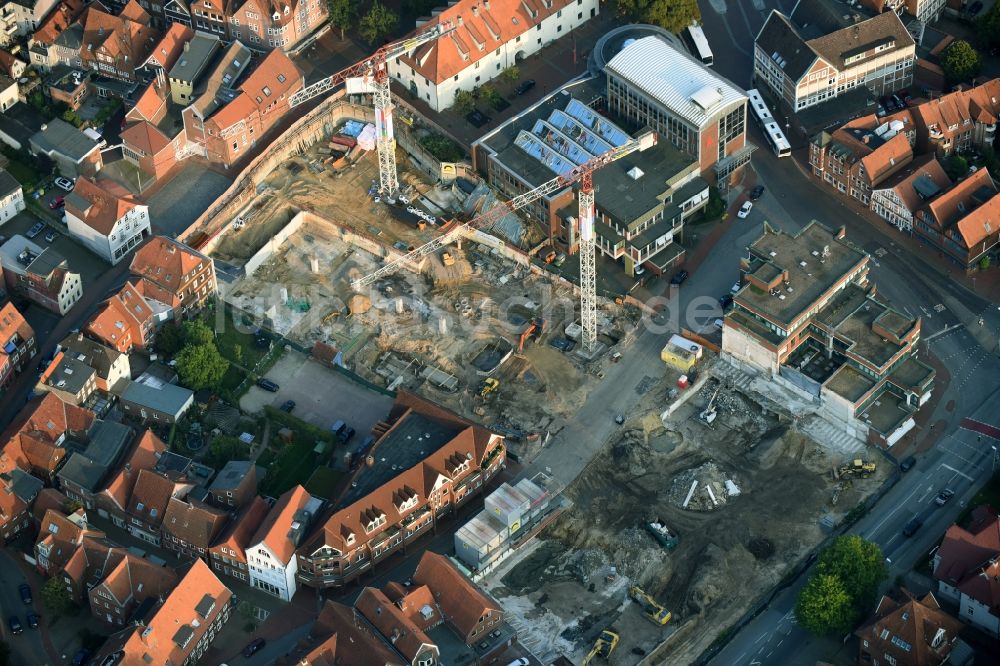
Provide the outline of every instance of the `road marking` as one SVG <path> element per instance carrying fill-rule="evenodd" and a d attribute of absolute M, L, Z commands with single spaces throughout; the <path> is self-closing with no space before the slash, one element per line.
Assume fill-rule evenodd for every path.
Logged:
<path fill-rule="evenodd" d="M 926 342 L 930 342 L 936 338 L 946 334 L 962 327 L 962 324 L 954 324 L 923 338 Z"/>
<path fill-rule="evenodd" d="M 975 481 L 976 480 L 972 477 L 946 464 L 942 463 L 941 467 L 945 468 L 971 481 Z"/>
<path fill-rule="evenodd" d="M 922 503 L 930 492 L 932 492 L 933 486 L 928 485 L 927 490 L 926 490 L 924 494 L 923 493 L 917 501 L 918 503 Z"/>
<path fill-rule="evenodd" d="M 919 491 L 919 488 L 915 488 L 901 503 L 894 508 L 878 523 L 868 532 L 869 536 L 873 535 L 880 529 L 883 524 L 891 518 L 893 514 L 909 502 L 913 495 Z"/>
<path fill-rule="evenodd" d="M 783 640 L 784 639 L 780 640 L 776 647 L 780 647 L 782 645 L 783 641 Z"/>
<path fill-rule="evenodd" d="M 766 631 L 765 633 L 760 635 L 754 642 L 754 644 L 756 644 L 760 642 L 767 635 Z"/>

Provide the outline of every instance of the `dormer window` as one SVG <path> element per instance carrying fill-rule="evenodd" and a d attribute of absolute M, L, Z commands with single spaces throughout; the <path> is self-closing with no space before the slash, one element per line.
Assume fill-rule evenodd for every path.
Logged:
<path fill-rule="evenodd" d="M 280 14 L 276 11 L 275 11 L 272 17 L 273 20 L 276 21 L 280 20 Z"/>
<path fill-rule="evenodd" d="M 345 542 L 348 546 L 354 544 L 355 540 L 355 536 L 353 533 L 349 533 L 346 537 Z"/>

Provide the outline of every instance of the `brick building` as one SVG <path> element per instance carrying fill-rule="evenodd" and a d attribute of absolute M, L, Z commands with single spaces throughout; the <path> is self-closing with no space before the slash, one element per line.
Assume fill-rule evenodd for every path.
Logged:
<path fill-rule="evenodd" d="M 249 583 L 249 570 L 246 549 L 252 542 L 253 538 L 270 511 L 270 506 L 261 496 L 255 496 L 239 513 L 209 549 L 209 556 L 212 567 L 219 575 L 231 576 L 245 583 Z"/>
<path fill-rule="evenodd" d="M 188 496 L 182 498 L 173 495 L 168 502 L 161 527 L 162 535 L 162 546 L 179 554 L 207 560 L 209 548 L 222 531 L 229 517 L 229 513 Z"/>
<path fill-rule="evenodd" d="M 860 642 L 858 663 L 884 664 L 898 666 L 940 666 L 947 663 L 963 626 L 961 622 L 942 609 L 934 595 L 928 592 L 921 600 L 903 589 L 903 600 L 897 600 L 887 595 L 882 596 L 871 619 L 854 632 Z"/>
<path fill-rule="evenodd" d="M 154 313 L 143 297 L 132 284 L 126 283 L 121 290 L 103 303 L 86 325 L 85 331 L 87 335 L 121 353 L 128 354 L 134 349 L 146 349 L 151 345 L 155 331 Z"/>
<path fill-rule="evenodd" d="M 917 211 L 930 200 L 951 187 L 951 182 L 940 164 L 933 155 L 918 158 L 904 169 L 876 187 L 871 193 L 871 208 L 874 213 L 901 231 L 912 232 L 914 217 Z"/>
<path fill-rule="evenodd" d="M 992 79 L 976 87 L 958 91 L 935 98 L 916 106 L 913 112 L 917 122 L 918 136 L 917 145 L 921 152 L 932 152 L 941 158 L 957 153 L 962 153 L 993 146 L 997 127 L 997 120 L 1000 115 L 1000 79 Z"/>
<path fill-rule="evenodd" d="M 1000 234 L 1000 194 L 988 171 L 983 167 L 927 203 L 915 213 L 913 228 L 916 235 L 920 240 L 938 250 L 944 257 L 968 272 L 975 270 L 982 257 L 987 256 L 996 248 Z"/>
<path fill-rule="evenodd" d="M 81 20 L 83 27 L 83 40 L 80 50 L 80 57 L 84 67 L 109 78 L 131 82 L 136 80 L 136 69 L 143 65 L 160 39 L 160 35 L 151 23 L 149 14 L 142 8 L 137 0 L 131 0 L 117 15 L 106 12 L 100 4 L 89 6 Z"/>
<path fill-rule="evenodd" d="M 941 597 L 958 606 L 960 618 L 995 638 L 1000 637 L 1000 609 L 996 602 L 1000 588 L 997 580 L 1000 575 L 1000 517 L 993 508 L 985 505 L 975 508 L 966 527 L 955 525 L 949 527 L 933 559 L 934 576 L 938 582 L 938 592 Z"/>
<path fill-rule="evenodd" d="M 172 318 L 179 320 L 200 310 L 208 299 L 214 297 L 217 291 L 217 281 L 213 261 L 203 254 L 179 241 L 163 236 L 155 236 L 135 253 L 130 266 L 131 274 L 140 279 L 144 297 L 162 303 L 169 309 Z"/>
<path fill-rule="evenodd" d="M 30 359 L 34 357 L 37 352 L 37 346 L 32 328 L 12 303 L 9 302 L 0 309 L 0 390 L 4 389 L 16 375 L 20 373 Z"/>

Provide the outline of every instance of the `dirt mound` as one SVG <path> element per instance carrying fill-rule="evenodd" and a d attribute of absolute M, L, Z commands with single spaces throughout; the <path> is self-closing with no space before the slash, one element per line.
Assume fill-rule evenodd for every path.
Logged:
<path fill-rule="evenodd" d="M 727 480 L 732 481 L 732 477 L 726 474 L 716 463 L 709 461 L 697 467 L 685 470 L 674 477 L 668 495 L 669 501 L 679 507 L 694 511 L 711 511 L 723 508 L 728 502 L 733 491 Z"/>

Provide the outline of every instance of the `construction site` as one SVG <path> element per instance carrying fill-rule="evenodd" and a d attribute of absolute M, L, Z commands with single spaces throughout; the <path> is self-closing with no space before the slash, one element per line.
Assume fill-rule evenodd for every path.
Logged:
<path fill-rule="evenodd" d="M 843 458 L 794 429 L 790 414 L 771 411 L 770 404 L 717 377 L 706 357 L 707 380 L 699 386 L 680 390 L 671 371 L 642 397 L 632 417 L 607 441 L 603 450 L 564 492 L 575 506 L 484 582 L 519 630 L 519 639 L 547 663 L 561 654 L 578 664 L 690 663 L 767 593 L 855 507 L 879 487 L 889 472 L 875 460 Z"/>

